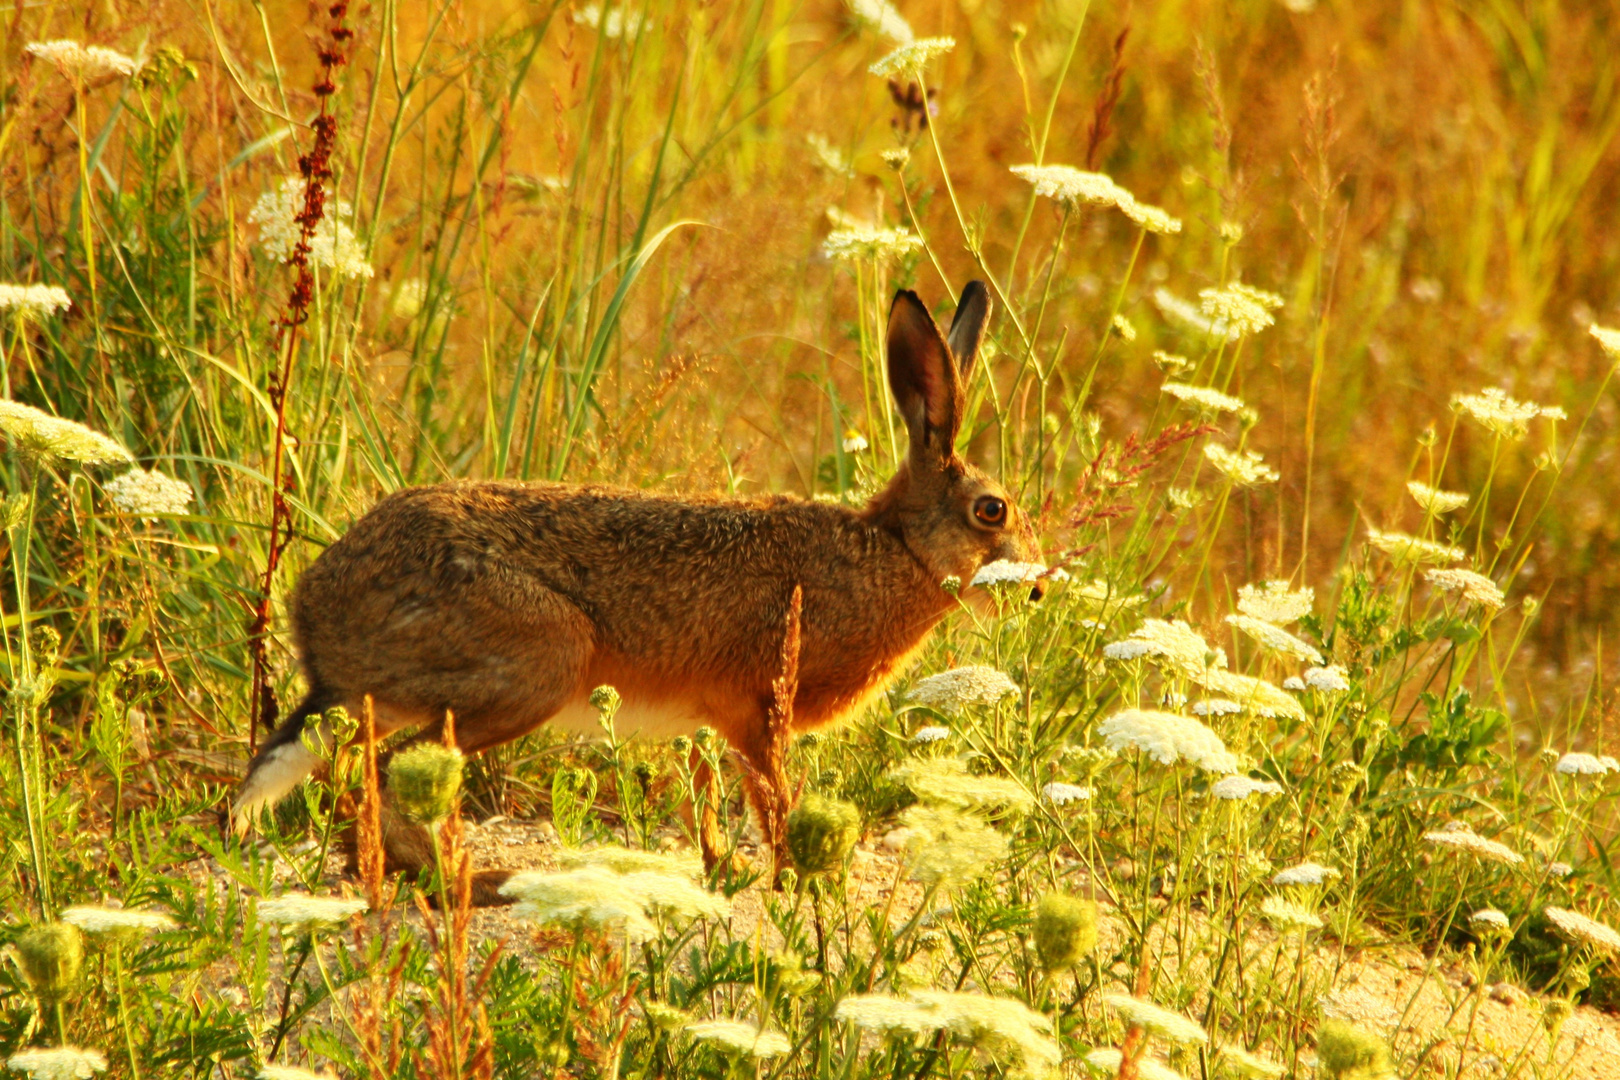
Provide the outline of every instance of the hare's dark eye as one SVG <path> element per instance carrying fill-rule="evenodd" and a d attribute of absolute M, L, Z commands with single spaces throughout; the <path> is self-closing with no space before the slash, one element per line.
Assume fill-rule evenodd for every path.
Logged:
<path fill-rule="evenodd" d="M 1003 526 L 1006 522 L 1007 516 L 1007 503 L 999 497 L 987 495 L 979 498 L 974 505 L 974 514 L 978 521 L 988 526 L 997 527 Z"/>

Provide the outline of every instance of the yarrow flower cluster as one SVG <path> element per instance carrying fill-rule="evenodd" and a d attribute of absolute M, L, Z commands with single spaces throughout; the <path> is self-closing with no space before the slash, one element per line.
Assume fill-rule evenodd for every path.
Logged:
<path fill-rule="evenodd" d="M 1277 471 L 1264 463 L 1262 456 L 1256 452 L 1248 450 L 1233 451 L 1216 443 L 1207 443 L 1204 448 L 1204 456 L 1217 470 L 1239 487 L 1249 487 L 1276 482 L 1281 477 Z"/>
<path fill-rule="evenodd" d="M 1425 833 L 1423 839 L 1438 846 L 1468 853 L 1487 860 L 1510 865 L 1518 865 L 1524 862 L 1523 857 L 1504 844 L 1478 835 L 1465 823 L 1453 822 L 1442 829 Z"/>
<path fill-rule="evenodd" d="M 1620 760 L 1608 755 L 1598 756 L 1581 752 L 1572 752 L 1561 755 L 1555 766 L 1555 772 L 1564 775 L 1589 776 L 1602 776 L 1612 772 L 1620 772 Z"/>
<path fill-rule="evenodd" d="M 1044 1075 L 1061 1061 L 1061 1050 L 1052 1035 L 1052 1020 L 1014 1000 L 978 994 L 919 989 L 905 998 L 882 994 L 853 995 L 840 1000 L 834 1017 L 864 1029 L 887 1034 L 914 1036 L 941 1030 L 969 1043 L 988 1056 L 1008 1058 L 1029 1075 Z"/>
<path fill-rule="evenodd" d="M 1034 799 L 1018 782 L 1004 778 L 969 774 L 965 761 L 948 757 L 907 761 L 889 772 L 889 777 L 908 788 L 923 802 L 931 805 L 955 807 L 964 810 L 991 812 L 1003 811 L 1024 812 L 1033 807 Z"/>
<path fill-rule="evenodd" d="M 1103 996 L 1103 1003 L 1114 1010 L 1127 1025 L 1143 1028 L 1148 1035 L 1183 1045 L 1205 1044 L 1210 1040 L 1204 1028 L 1191 1019 L 1147 1001 L 1122 993 L 1110 993 Z"/>
<path fill-rule="evenodd" d="M 33 407 L 9 400 L 0 400 L 0 429 L 15 448 L 47 458 L 65 460 L 83 464 L 102 464 L 131 461 L 131 455 L 123 446 L 104 435 L 76 422 L 53 416 Z"/>
<path fill-rule="evenodd" d="M 823 243 L 823 251 L 829 258 L 849 260 L 866 259 L 879 261 L 902 256 L 921 249 L 923 245 L 922 238 L 904 228 L 849 227 L 833 230 Z"/>
<path fill-rule="evenodd" d="M 1226 699 L 1207 699 L 1194 703 L 1192 710 L 1195 715 L 1202 716 L 1214 715 L 1219 716 L 1240 714 L 1243 710 L 1243 706 L 1236 702 Z"/>
<path fill-rule="evenodd" d="M 1119 209 L 1131 220 L 1148 232 L 1160 235 L 1171 235 L 1181 233 L 1182 222 L 1159 207 L 1140 202 L 1133 197 L 1119 205 Z"/>
<path fill-rule="evenodd" d="M 1034 186 L 1036 196 L 1050 198 L 1072 209 L 1084 205 L 1121 206 L 1127 202 L 1134 202 L 1134 197 L 1105 174 L 1085 171 L 1062 165 L 1021 165 L 1011 167 L 1010 172 Z"/>
<path fill-rule="evenodd" d="M 305 932 L 343 922 L 356 914 L 366 911 L 369 905 L 362 899 L 334 897 L 317 897 L 302 893 L 289 893 L 273 899 L 260 900 L 257 909 L 259 919 L 289 932 Z"/>
<path fill-rule="evenodd" d="M 192 485 L 155 470 L 135 469 L 106 483 L 105 490 L 115 506 L 131 516 L 149 518 L 164 515 L 177 515 L 186 513 L 194 497 Z"/>
<path fill-rule="evenodd" d="M 1149 755 L 1160 764 L 1172 765 L 1184 759 L 1209 772 L 1218 773 L 1235 773 L 1238 769 L 1237 760 L 1226 748 L 1219 736 L 1195 719 L 1170 713 L 1139 709 L 1126 709 L 1103 721 L 1097 730 L 1109 748 L 1117 751 L 1131 747 Z"/>
<path fill-rule="evenodd" d="M 1286 581 L 1269 581 L 1263 583 L 1245 585 L 1239 589 L 1237 607 L 1241 613 L 1280 626 L 1285 626 L 1311 613 L 1314 602 L 1314 589 L 1306 587 L 1294 591 Z"/>
<path fill-rule="evenodd" d="M 1462 561 L 1467 556 L 1463 549 L 1426 540 L 1397 532 L 1387 532 L 1368 527 L 1368 542 L 1398 562 L 1441 563 Z"/>
<path fill-rule="evenodd" d="M 1469 918 L 1470 926 L 1478 933 L 1494 933 L 1507 931 L 1510 926 L 1510 921 L 1504 913 L 1494 908 L 1483 908 L 1473 913 Z"/>
<path fill-rule="evenodd" d="M 1429 582 L 1442 591 L 1460 593 L 1464 601 L 1495 611 L 1504 607 L 1505 596 L 1499 587 L 1488 577 L 1466 569 L 1447 568 L 1426 570 L 1425 577 Z"/>
<path fill-rule="evenodd" d="M 85 1080 L 107 1069 L 107 1059 L 99 1051 L 68 1046 L 19 1050 L 5 1061 L 8 1071 L 23 1073 L 33 1080 Z"/>
<path fill-rule="evenodd" d="M 1212 667 L 1202 674 L 1199 680 L 1206 689 L 1235 701 L 1249 711 L 1266 718 L 1285 717 L 1303 721 L 1305 714 L 1300 704 L 1281 689 L 1265 680 Z"/>
<path fill-rule="evenodd" d="M 1607 925 L 1570 910 L 1549 906 L 1543 910 L 1547 918 L 1561 935 L 1575 943 L 1587 945 L 1600 952 L 1620 951 L 1620 934 Z"/>
<path fill-rule="evenodd" d="M 1323 664 L 1323 657 L 1312 645 L 1270 622 L 1249 615 L 1236 614 L 1227 616 L 1226 621 L 1236 629 L 1253 639 L 1266 649 L 1299 660 L 1318 665 Z"/>
<path fill-rule="evenodd" d="M 723 1019 L 688 1023 L 681 1030 L 696 1040 L 715 1043 L 727 1052 L 761 1059 L 782 1056 L 792 1049 L 792 1042 L 780 1032 L 761 1029 L 747 1022 Z"/>
<path fill-rule="evenodd" d="M 1103 651 L 1105 657 L 1117 660 L 1133 660 L 1150 656 L 1163 662 L 1165 666 L 1188 678 L 1201 678 L 1209 667 L 1224 668 L 1227 661 L 1223 651 L 1212 648 L 1198 632 L 1181 620 L 1170 621 L 1148 618 L 1124 640 L 1107 645 Z"/>
<path fill-rule="evenodd" d="M 1306 861 L 1278 872 L 1272 877 L 1272 884 L 1279 886 L 1316 886 L 1324 884 L 1330 880 L 1339 878 L 1343 876 L 1339 870 L 1310 861 Z"/>
<path fill-rule="evenodd" d="M 1048 574 L 1048 569 L 1044 564 L 1031 562 L 1021 562 L 1009 560 L 996 560 L 982 566 L 974 575 L 969 584 L 975 586 L 1018 585 L 1031 583 Z"/>
<path fill-rule="evenodd" d="M 949 728 L 937 725 L 921 727 L 911 737 L 911 741 L 915 744 L 929 744 L 947 739 L 950 734 Z"/>
<path fill-rule="evenodd" d="M 1050 782 L 1041 789 L 1041 793 L 1047 800 L 1055 805 L 1062 805 L 1090 800 L 1093 796 L 1093 791 L 1091 787 L 1060 782 Z"/>
<path fill-rule="evenodd" d="M 296 218 L 303 211 L 305 182 L 300 178 L 288 178 L 277 189 L 263 194 L 249 211 L 247 220 L 259 227 L 261 244 L 268 258 L 283 263 L 290 262 L 301 235 L 301 228 Z M 352 208 L 342 200 L 328 199 L 325 212 L 310 239 L 309 258 L 314 265 L 328 269 L 343 277 L 372 278 L 375 270 L 365 261 L 363 249 L 352 229 L 344 220 L 352 216 Z"/>
<path fill-rule="evenodd" d="M 1211 785 L 1210 792 L 1213 797 L 1225 801 L 1241 801 L 1252 795 L 1274 795 L 1283 793 L 1283 786 L 1276 781 L 1256 779 L 1241 775 L 1223 776 Z"/>
<path fill-rule="evenodd" d="M 24 48 L 27 53 L 53 64 L 66 75 L 82 80 L 95 79 L 109 75 L 132 76 L 142 67 L 138 61 L 114 50 L 100 46 L 86 46 L 69 38 L 45 42 L 30 43 Z"/>
<path fill-rule="evenodd" d="M 168 914 L 135 908 L 111 908 L 92 906 L 75 906 L 62 911 L 61 919 L 91 935 L 130 936 L 173 929 L 178 925 Z"/>
<path fill-rule="evenodd" d="M 959 709 L 970 705 L 991 706 L 1011 695 L 1019 693 L 1019 687 L 1007 676 L 995 668 L 984 665 L 969 665 L 922 679 L 913 686 L 907 696 L 907 701 L 926 706 L 944 709 Z"/>
<path fill-rule="evenodd" d="M 918 74 L 930 61 L 954 49 L 956 43 L 953 37 L 934 37 L 913 40 L 900 46 L 869 67 L 870 73 L 881 78 L 899 74 Z"/>
<path fill-rule="evenodd" d="M 1161 392 L 1193 405 L 1201 411 L 1212 413 L 1239 412 L 1245 408 L 1245 403 L 1240 399 L 1209 388 L 1170 381 L 1162 385 Z"/>
<path fill-rule="evenodd" d="M 657 917 L 687 922 L 700 918 L 723 918 L 730 914 L 729 901 L 702 888 L 692 880 L 694 861 L 690 857 L 661 855 L 621 848 L 601 848 L 579 853 L 572 862 L 578 868 L 554 872 L 534 871 L 516 874 L 499 889 L 502 895 L 518 900 L 513 913 L 546 925 L 621 931 L 631 943 L 657 936 Z"/>
<path fill-rule="evenodd" d="M 1412 497 L 1428 516 L 1435 517 L 1463 508 L 1469 503 L 1468 494 L 1441 490 L 1414 480 L 1407 483 L 1407 488 Z"/>
<path fill-rule="evenodd" d="M 1568 419 L 1563 409 L 1518 401 L 1510 397 L 1500 388 L 1491 387 L 1476 394 L 1459 394 L 1453 396 L 1451 404 L 1453 409 L 1476 421 L 1499 437 L 1514 440 L 1522 439 L 1527 435 L 1529 421 L 1538 417 L 1559 420 Z"/>
<path fill-rule="evenodd" d="M 1204 314 L 1212 319 L 1222 321 L 1243 335 L 1256 333 L 1275 324 L 1271 311 L 1283 306 L 1283 299 L 1275 294 L 1241 283 L 1234 283 L 1223 288 L 1205 289 L 1200 291 L 1200 307 Z"/>
<path fill-rule="evenodd" d="M 1206 336 L 1234 341 L 1243 336 L 1243 332 L 1225 319 L 1208 317 L 1194 304 L 1161 287 L 1153 292 L 1154 305 L 1169 319 Z"/>
<path fill-rule="evenodd" d="M 1330 665 L 1309 668 L 1304 672 L 1303 681 L 1308 688 L 1326 693 L 1345 693 L 1351 689 L 1344 667 L 1339 665 Z"/>
<path fill-rule="evenodd" d="M 58 286 L 37 284 L 0 284 L 0 310 L 12 310 L 19 319 L 35 319 L 56 314 L 71 307 L 72 301 L 66 290 Z"/>

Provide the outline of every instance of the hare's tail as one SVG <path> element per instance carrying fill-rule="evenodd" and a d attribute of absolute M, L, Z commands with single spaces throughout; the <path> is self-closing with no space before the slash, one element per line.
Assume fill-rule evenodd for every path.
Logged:
<path fill-rule="evenodd" d="M 340 701 L 334 693 L 321 687 L 314 687 L 294 712 L 289 715 L 260 747 L 235 798 L 232 810 L 232 822 L 236 832 L 243 832 L 263 810 L 273 806 L 295 788 L 322 760 L 306 746 L 302 738 L 307 718 L 320 714 Z"/>

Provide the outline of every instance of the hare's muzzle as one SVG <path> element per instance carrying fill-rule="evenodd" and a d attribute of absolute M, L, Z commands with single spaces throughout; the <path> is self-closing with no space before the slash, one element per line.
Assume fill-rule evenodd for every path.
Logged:
<path fill-rule="evenodd" d="M 1031 585 L 1029 598 L 1031 602 L 1039 602 L 1044 596 L 1045 589 L 1043 584 L 1037 581 Z"/>

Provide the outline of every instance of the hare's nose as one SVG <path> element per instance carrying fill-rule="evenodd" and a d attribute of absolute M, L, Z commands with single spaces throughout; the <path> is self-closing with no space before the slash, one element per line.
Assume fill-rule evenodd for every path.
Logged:
<path fill-rule="evenodd" d="M 1041 583 L 1037 582 L 1032 584 L 1029 599 L 1033 602 L 1039 602 L 1044 596 L 1045 589 Z"/>

